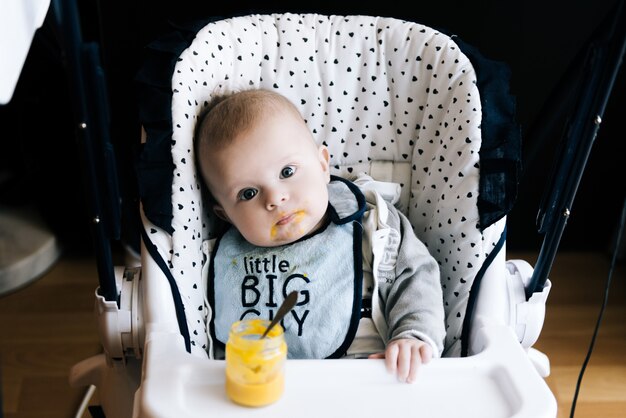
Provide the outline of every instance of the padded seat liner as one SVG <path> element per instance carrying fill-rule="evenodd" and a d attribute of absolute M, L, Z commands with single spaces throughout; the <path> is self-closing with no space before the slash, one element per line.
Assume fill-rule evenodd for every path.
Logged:
<path fill-rule="evenodd" d="M 257 87 L 274 89 L 291 99 L 301 112 L 318 143 L 329 146 L 332 173 L 352 179 L 360 172 L 386 172 L 384 180 L 402 184 L 402 197 L 398 205 L 409 217 L 418 236 L 424 241 L 440 264 L 446 309 L 446 355 L 459 355 L 463 321 L 469 293 L 474 278 L 504 230 L 504 221 L 482 226 L 479 204 L 482 104 L 472 63 L 452 38 L 423 25 L 391 18 L 360 16 L 336 16 L 280 14 L 243 16 L 209 23 L 200 29 L 191 44 L 180 55 L 171 80 L 171 104 L 172 122 L 171 151 L 173 167 L 171 194 L 171 226 L 151 228 L 155 234 L 171 234 L 168 263 L 177 282 L 185 309 L 193 351 L 207 348 L 205 287 L 200 274 L 204 261 L 201 249 L 202 242 L 214 234 L 208 210 L 203 204 L 200 180 L 194 166 L 193 135 L 197 115 L 212 95 Z M 501 213 L 491 220 L 503 219 Z"/>

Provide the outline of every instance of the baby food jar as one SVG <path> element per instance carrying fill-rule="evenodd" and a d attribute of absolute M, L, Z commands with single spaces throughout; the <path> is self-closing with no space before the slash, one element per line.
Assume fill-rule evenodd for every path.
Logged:
<path fill-rule="evenodd" d="M 232 325 L 226 347 L 226 393 L 236 403 L 247 406 L 262 406 L 270 404 L 278 400 L 284 391 L 284 373 L 287 351 L 283 328 L 278 324 L 272 328 L 266 337 L 261 339 L 263 333 L 269 325 L 270 321 L 259 319 L 237 321 Z"/>

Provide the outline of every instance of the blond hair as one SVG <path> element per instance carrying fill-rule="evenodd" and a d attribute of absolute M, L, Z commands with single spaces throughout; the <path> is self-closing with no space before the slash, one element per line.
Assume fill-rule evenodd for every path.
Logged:
<path fill-rule="evenodd" d="M 220 149 L 230 144 L 234 138 L 252 127 L 263 117 L 271 112 L 279 110 L 287 110 L 303 120 L 301 114 L 292 102 L 284 96 L 273 91 L 262 89 L 251 89 L 228 94 L 214 96 L 198 116 L 194 139 L 196 150 L 206 152 L 205 146 L 210 145 L 215 150 Z"/>

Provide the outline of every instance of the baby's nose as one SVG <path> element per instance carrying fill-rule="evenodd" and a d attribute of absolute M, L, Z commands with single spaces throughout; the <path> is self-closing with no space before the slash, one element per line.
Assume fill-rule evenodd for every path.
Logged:
<path fill-rule="evenodd" d="M 289 197 L 287 191 L 283 189 L 275 189 L 267 192 L 267 196 L 266 205 L 267 210 L 272 210 L 283 205 L 287 201 Z"/>

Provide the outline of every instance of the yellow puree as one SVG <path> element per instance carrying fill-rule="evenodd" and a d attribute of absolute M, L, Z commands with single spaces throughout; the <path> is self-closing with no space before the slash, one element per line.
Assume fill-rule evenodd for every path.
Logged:
<path fill-rule="evenodd" d="M 294 219 L 292 221 L 292 227 L 301 223 L 304 217 L 305 211 L 301 210 L 297 212 L 296 211 Z M 279 227 L 277 225 L 273 225 L 270 230 L 270 238 L 274 239 L 277 236 Z M 296 231 L 287 231 L 288 237 L 292 236 L 296 233 L 302 233 L 301 229 L 297 229 Z"/>
<path fill-rule="evenodd" d="M 231 332 L 226 347 L 226 393 L 236 403 L 248 406 L 262 406 L 278 401 L 284 390 L 284 367 L 287 351 L 287 347 L 282 336 L 283 329 L 277 324 L 263 340 L 259 339 L 270 322 L 259 319 L 247 321 L 248 326 L 242 328 L 241 332 Z"/>

